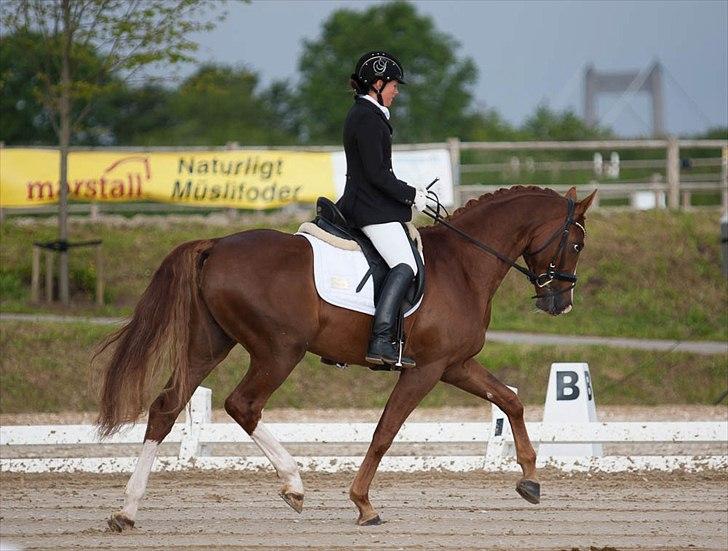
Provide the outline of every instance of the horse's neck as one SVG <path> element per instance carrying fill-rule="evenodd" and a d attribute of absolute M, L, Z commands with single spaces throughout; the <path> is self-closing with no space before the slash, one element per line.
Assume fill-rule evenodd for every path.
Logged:
<path fill-rule="evenodd" d="M 534 218 L 534 207 L 527 208 L 527 202 L 533 202 L 535 197 L 517 196 L 501 201 L 494 201 L 488 204 L 476 205 L 453 220 L 454 225 L 469 235 L 515 262 L 524 252 L 536 227 L 541 222 L 536 218 L 547 216 L 551 202 L 548 197 L 536 198 L 544 204 L 535 210 L 540 214 Z M 458 249 L 458 255 L 471 279 L 482 293 L 489 295 L 486 300 L 494 293 L 511 267 L 493 255 L 481 250 L 472 244 L 466 244 L 463 239 L 451 232 L 454 246 Z"/>

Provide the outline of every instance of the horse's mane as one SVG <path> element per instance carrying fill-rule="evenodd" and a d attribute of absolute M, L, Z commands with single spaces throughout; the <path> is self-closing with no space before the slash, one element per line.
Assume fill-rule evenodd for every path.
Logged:
<path fill-rule="evenodd" d="M 477 206 L 481 206 L 497 200 L 509 198 L 513 196 L 522 195 L 530 193 L 546 194 L 555 197 L 561 197 L 561 195 L 551 189 L 534 186 L 523 186 L 520 185 L 509 188 L 502 188 L 490 193 L 486 193 L 476 198 L 470 200 L 463 206 L 455 210 L 446 220 L 454 220 L 466 212 Z"/>

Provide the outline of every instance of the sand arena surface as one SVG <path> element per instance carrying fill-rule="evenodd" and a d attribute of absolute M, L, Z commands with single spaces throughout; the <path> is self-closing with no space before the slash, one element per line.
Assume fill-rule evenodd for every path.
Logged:
<path fill-rule="evenodd" d="M 519 497 L 514 490 L 516 474 L 464 473 L 378 474 L 370 495 L 385 523 L 374 527 L 355 526 L 356 509 L 346 496 L 353 474 L 329 475 L 302 473 L 307 495 L 302 515 L 295 514 L 277 495 L 279 484 L 274 474 L 230 472 L 153 473 L 133 531 L 118 535 L 107 530 L 105 519 L 122 505 L 127 475 L 37 475 L 1 474 L 0 534 L 4 543 L 27 549 L 251 549 L 483 549 L 726 549 L 728 545 L 728 472 L 713 472 L 700 474 L 670 473 L 583 475 L 568 476 L 549 470 L 542 472 L 542 503 L 534 507 Z"/>
<path fill-rule="evenodd" d="M 376 476 L 370 496 L 385 524 L 374 527 L 356 527 L 356 509 L 347 496 L 354 473 L 330 475 L 302 472 L 306 495 L 303 513 L 298 515 L 277 496 L 279 482 L 273 472 L 211 472 L 153 473 L 133 531 L 120 535 L 107 531 L 106 518 L 122 507 L 127 475 L 54 474 L 32 475 L 0 473 L 0 548 L 9 543 L 23 549 L 203 549 L 207 551 L 222 549 L 575 549 L 728 549 L 728 472 L 567 475 L 554 470 L 542 470 L 542 503 L 534 507 L 518 496 L 514 490 L 518 477 L 515 473 L 381 473 Z M 726 420 L 728 407 L 673 405 L 656 407 L 615 406 L 599 408 L 600 420 Z M 380 410 L 269 410 L 263 415 L 267 422 L 316 421 L 377 421 Z M 487 431 L 491 408 L 443 408 L 435 410 L 416 409 L 410 421 L 483 421 Z M 0 415 L 1 424 L 92 422 L 93 413 Z M 531 406 L 526 409 L 528 420 L 540 420 L 540 408 Z M 345 445 L 341 453 L 364 453 L 366 446 Z M 325 453 L 319 444 L 308 451 L 287 446 L 292 453 Z M 728 453 L 728 443 L 720 443 L 704 453 Z M 663 453 L 701 453 L 697 450 L 671 447 Z M 223 412 L 213 412 L 215 422 L 231 422 Z M 251 447 L 227 452 L 260 453 Z M 67 455 L 57 446 L 50 453 L 55 456 Z M 460 452 L 483 453 L 481 445 L 475 451 L 463 448 Z M 138 446 L 125 452 L 137 455 Z M 66 453 L 76 455 L 76 447 Z"/>

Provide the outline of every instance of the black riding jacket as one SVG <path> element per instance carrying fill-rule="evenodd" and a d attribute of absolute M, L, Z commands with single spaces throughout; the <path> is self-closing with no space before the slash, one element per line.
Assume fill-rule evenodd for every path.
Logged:
<path fill-rule="evenodd" d="M 361 97 L 357 97 L 347 116 L 343 132 L 343 140 L 347 164 L 345 192 L 336 204 L 352 226 L 361 227 L 373 224 L 410 221 L 412 217 L 412 207 L 416 190 L 405 182 L 396 178 L 393 172 L 391 159 L 392 129 L 384 114 L 376 105 Z"/>

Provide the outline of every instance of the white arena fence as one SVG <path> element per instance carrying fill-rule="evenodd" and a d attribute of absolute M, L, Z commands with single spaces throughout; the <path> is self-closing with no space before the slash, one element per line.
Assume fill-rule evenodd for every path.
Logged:
<path fill-rule="evenodd" d="M 518 471 L 509 425 L 502 412 L 494 406 L 490 425 L 479 422 L 442 423 L 438 422 L 414 422 L 403 425 L 394 443 L 482 443 L 484 451 L 481 455 L 424 456 L 385 455 L 379 471 L 410 472 L 433 470 L 454 471 Z M 21 446 L 45 446 L 111 444 L 139 444 L 143 440 L 145 424 L 127 425 L 118 433 L 100 443 L 94 425 L 0 426 L 0 471 L 29 473 L 62 472 L 119 473 L 133 471 L 138 457 L 2 458 L 2 451 Z M 252 443 L 247 434 L 236 423 L 211 423 L 211 391 L 200 386 L 189 403 L 185 422 L 175 424 L 165 443 L 179 443 L 179 455 L 158 457 L 154 466 L 155 471 L 234 469 L 244 470 L 273 469 L 265 456 L 235 457 L 211 456 L 207 454 L 207 445 L 223 443 Z M 563 424 L 527 423 L 529 434 L 535 446 L 540 442 L 559 443 L 718 443 L 723 451 L 728 443 L 728 422 L 597 422 Z M 728 454 L 716 455 L 661 455 L 582 457 L 538 457 L 538 467 L 552 466 L 565 471 L 590 471 L 617 472 L 651 470 L 674 470 L 693 471 L 728 468 Z M 370 443 L 376 423 L 327 423 L 274 423 L 266 425 L 281 443 L 329 444 L 334 443 Z M 359 456 L 312 456 L 296 458 L 302 471 L 335 472 L 357 470 L 363 458 Z"/>

